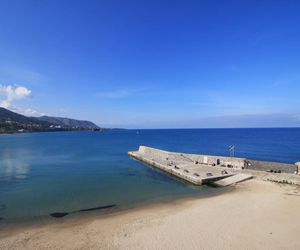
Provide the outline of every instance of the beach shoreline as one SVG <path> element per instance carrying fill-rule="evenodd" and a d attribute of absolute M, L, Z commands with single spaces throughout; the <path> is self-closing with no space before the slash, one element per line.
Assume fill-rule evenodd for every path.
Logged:
<path fill-rule="evenodd" d="M 27 230 L 41 228 L 52 225 L 55 226 L 55 225 L 84 223 L 107 218 L 118 216 L 126 216 L 126 214 L 144 210 L 162 208 L 162 207 L 179 206 L 184 206 L 185 203 L 190 201 L 208 198 L 211 197 L 220 196 L 228 192 L 231 192 L 235 190 L 234 186 L 223 187 L 221 188 L 217 187 L 207 186 L 204 192 L 199 188 L 199 194 L 191 194 L 187 196 L 179 197 L 176 198 L 172 197 L 166 198 L 162 198 L 141 203 L 138 203 L 131 206 L 119 208 L 118 206 L 102 210 L 89 211 L 85 212 L 70 212 L 67 216 L 63 217 L 57 218 L 50 216 L 50 214 L 41 216 L 37 216 L 32 218 L 28 217 L 28 218 L 9 219 L 3 218 L 0 222 L 0 242 L 2 237 L 9 235 L 15 234 L 22 231 Z M 186 184 L 188 183 L 179 180 L 177 180 Z M 174 178 L 171 175 L 170 178 Z"/>
<path fill-rule="evenodd" d="M 6 249 L 241 249 L 247 247 L 247 249 L 300 249 L 300 244 L 297 240 L 300 219 L 297 214 L 300 206 L 300 191 L 298 186 L 277 184 L 254 179 L 250 181 L 237 184 L 232 190 L 219 195 L 197 199 L 191 198 L 164 204 L 156 204 L 94 217 L 72 218 L 47 224 L 22 228 L 15 230 L 0 231 L 0 249 Z"/>

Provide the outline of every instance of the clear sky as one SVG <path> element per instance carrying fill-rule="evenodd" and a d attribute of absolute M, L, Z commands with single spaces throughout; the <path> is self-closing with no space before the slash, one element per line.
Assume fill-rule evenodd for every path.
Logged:
<path fill-rule="evenodd" d="M 8 0 L 1 0 L 0 5 L 0 105 L 22 113 L 35 115 L 44 114 L 92 120 L 100 126 L 134 128 L 222 127 L 253 127 L 300 126 L 300 1 L 243 1 L 206 1 L 172 0 L 100 1 Z"/>

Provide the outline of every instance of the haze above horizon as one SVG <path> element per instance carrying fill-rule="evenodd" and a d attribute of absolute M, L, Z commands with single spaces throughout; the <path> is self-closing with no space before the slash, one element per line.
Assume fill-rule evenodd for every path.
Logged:
<path fill-rule="evenodd" d="M 0 1 L 0 106 L 27 115 L 39 115 L 44 114 L 92 121 L 103 127 L 142 128 L 177 128 L 276 127 L 300 127 L 300 121 L 300 14 L 300 1 L 121 1 L 19 1 Z"/>

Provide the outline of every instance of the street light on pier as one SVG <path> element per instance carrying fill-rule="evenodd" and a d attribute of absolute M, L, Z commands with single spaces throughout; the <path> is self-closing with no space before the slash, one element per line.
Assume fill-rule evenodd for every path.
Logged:
<path fill-rule="evenodd" d="M 229 148 L 230 153 L 230 157 L 234 157 L 235 146 L 234 145 L 230 145 Z"/>

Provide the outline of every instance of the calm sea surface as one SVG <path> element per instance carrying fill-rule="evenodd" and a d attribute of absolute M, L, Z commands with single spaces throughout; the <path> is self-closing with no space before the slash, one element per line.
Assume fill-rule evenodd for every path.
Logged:
<path fill-rule="evenodd" d="M 294 163 L 300 160 L 300 129 L 289 129 L 198 129 L 166 130 L 129 130 L 105 132 L 74 132 L 40 133 L 5 135 L 0 135 L 0 217 L 7 221 L 42 218 L 54 212 L 73 211 L 89 208 L 114 204 L 118 206 L 114 209 L 124 209 L 137 206 L 141 204 L 167 201 L 185 197 L 209 195 L 216 192 L 214 188 L 204 187 L 196 188 L 177 181 L 138 162 L 131 159 L 127 156 L 127 151 L 137 150 L 139 145 L 145 145 L 171 151 L 229 156 L 228 145 L 236 145 L 236 156 L 262 160 Z"/>

